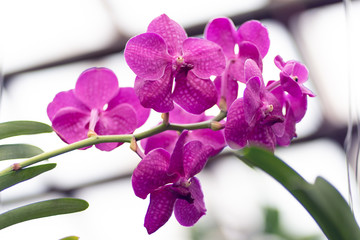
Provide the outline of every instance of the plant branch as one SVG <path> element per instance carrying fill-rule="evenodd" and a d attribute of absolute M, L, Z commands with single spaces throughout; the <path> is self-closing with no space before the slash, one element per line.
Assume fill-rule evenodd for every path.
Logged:
<path fill-rule="evenodd" d="M 225 118 L 227 113 L 224 111 L 220 111 L 220 113 L 216 116 L 210 120 L 205 121 L 197 123 L 189 124 L 172 124 L 164 122 L 161 124 L 155 127 L 140 133 L 134 134 L 112 135 L 92 135 L 86 139 L 79 141 L 51 151 L 42 153 L 28 159 L 22 162 L 14 164 L 0 171 L 0 176 L 4 175 L 10 172 L 18 170 L 48 159 L 71 151 L 94 145 L 101 143 L 112 142 L 120 142 L 124 143 L 126 142 L 130 143 L 133 138 L 137 141 L 157 134 L 165 131 L 170 130 L 182 131 L 186 129 L 191 130 L 209 128 L 211 127 L 211 123 L 215 121 L 215 122 L 220 121 Z"/>

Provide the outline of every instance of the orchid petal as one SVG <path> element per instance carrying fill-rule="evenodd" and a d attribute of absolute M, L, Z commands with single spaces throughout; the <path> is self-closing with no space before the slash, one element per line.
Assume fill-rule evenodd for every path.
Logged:
<path fill-rule="evenodd" d="M 234 80 L 229 77 L 226 78 L 227 83 L 226 84 L 225 96 L 221 96 L 222 84 L 222 77 L 220 76 L 215 78 L 214 83 L 216 87 L 218 94 L 218 100 L 217 104 L 219 105 L 221 98 L 221 97 L 225 97 L 227 106 L 229 108 L 233 102 L 237 99 L 238 94 L 238 90 L 239 86 L 238 87 L 238 82 Z"/>
<path fill-rule="evenodd" d="M 137 127 L 137 117 L 136 113 L 134 109 L 131 105 L 127 104 L 121 104 L 110 110 L 106 111 L 101 114 L 97 123 L 95 127 L 95 132 L 99 135 L 109 135 L 128 134 L 134 132 Z M 98 149 L 106 151 L 110 151 L 117 147 L 123 144 L 114 142 L 112 143 L 102 143 L 95 145 Z"/>
<path fill-rule="evenodd" d="M 186 130 L 182 132 L 177 141 L 174 149 L 172 153 L 168 170 L 168 175 L 174 175 L 185 176 L 184 169 L 184 147 L 183 149 L 188 132 L 187 130 Z"/>
<path fill-rule="evenodd" d="M 183 27 L 176 22 L 169 18 L 166 14 L 162 14 L 162 15 L 154 19 L 149 25 L 147 31 L 149 33 L 156 33 L 162 37 L 165 41 L 168 48 L 168 53 L 173 56 L 178 54 L 181 55 L 182 53 L 182 44 L 187 37 L 187 35 Z"/>
<path fill-rule="evenodd" d="M 261 83 L 263 86 L 263 81 L 262 72 L 258 65 L 257 64 L 253 59 L 250 58 L 246 60 L 244 64 L 245 79 L 246 83 L 250 78 L 254 77 L 258 77 L 261 81 L 262 79 Z"/>
<path fill-rule="evenodd" d="M 171 176 L 167 174 L 168 166 L 169 168 L 170 154 L 166 150 L 159 148 L 148 153 L 142 160 L 138 165 L 134 171 L 132 177 L 132 184 L 135 195 L 141 198 L 145 199 L 149 193 L 153 192 L 160 187 L 166 184 L 174 181 L 175 175 Z"/>
<path fill-rule="evenodd" d="M 210 145 L 205 145 L 199 141 L 194 140 L 196 141 L 191 141 L 186 143 L 183 148 L 183 158 L 184 174 L 187 179 L 192 177 L 198 173 L 202 170 L 211 154 L 214 150 Z"/>
<path fill-rule="evenodd" d="M 290 95 L 287 96 L 288 100 L 289 100 L 292 111 L 294 115 L 295 120 L 297 123 L 301 121 L 305 114 L 307 110 L 307 94 L 306 96 L 305 94 L 300 97 L 294 97 Z"/>
<path fill-rule="evenodd" d="M 308 79 L 308 71 L 305 65 L 295 61 L 289 61 L 284 67 L 283 71 L 285 72 L 293 78 L 296 78 L 298 84 L 301 84 L 307 81 Z"/>
<path fill-rule="evenodd" d="M 120 104 L 125 103 L 130 104 L 136 112 L 138 125 L 136 126 L 138 127 L 142 126 L 146 121 L 148 118 L 150 113 L 150 109 L 144 108 L 141 104 L 135 93 L 135 90 L 132 88 L 120 88 L 117 95 L 108 103 L 108 108 L 105 110 L 109 111 L 111 110 Z"/>
<path fill-rule="evenodd" d="M 237 59 L 236 60 L 232 60 L 229 65 L 229 73 L 233 79 L 241 82 L 246 83 L 245 72 L 245 61 L 249 59 L 252 59 L 257 65 L 261 72 L 263 67 L 261 56 L 258 50 L 255 45 L 249 42 L 243 42 L 239 44 L 239 54 Z"/>
<path fill-rule="evenodd" d="M 155 191 L 150 194 L 150 203 L 146 214 L 145 219 L 144 225 L 147 230 L 148 234 L 152 234 L 156 231 L 168 221 L 172 214 L 174 206 L 176 199 L 176 195 L 171 190 L 169 186 L 164 187 L 159 189 L 160 190 Z"/>
<path fill-rule="evenodd" d="M 171 66 L 168 66 L 165 71 L 164 75 L 160 79 L 156 80 L 146 80 L 142 78 L 138 77 L 135 80 L 135 84 L 134 88 L 136 93 L 139 99 L 141 104 L 146 108 L 151 108 L 158 112 L 168 112 L 172 110 L 174 106 L 171 94 L 173 79 L 171 71 Z"/>
<path fill-rule="evenodd" d="M 174 101 L 182 107 L 187 111 L 194 114 L 200 114 L 211 107 L 216 104 L 217 100 L 217 93 L 214 83 L 209 79 L 203 79 L 197 78 L 193 72 L 189 70 L 187 76 L 181 76 L 177 77 L 175 87 L 173 94 Z"/>
<path fill-rule="evenodd" d="M 308 95 L 310 97 L 315 97 L 316 95 L 309 89 L 303 85 L 300 85 L 301 90 L 304 95 Z"/>
<path fill-rule="evenodd" d="M 193 114 L 186 111 L 178 105 L 176 104 L 174 104 L 174 109 L 170 112 L 169 113 L 169 122 L 172 123 L 177 123 L 184 124 L 200 122 L 206 120 L 206 117 L 204 113 L 200 114 Z"/>
<path fill-rule="evenodd" d="M 229 58 L 233 58 L 235 54 L 234 51 L 234 47 L 237 42 L 236 29 L 233 23 L 230 19 L 226 18 L 217 18 L 213 20 L 206 26 L 204 36 L 205 34 L 205 38 L 216 43 L 221 46 L 223 50 L 226 57 Z"/>
<path fill-rule="evenodd" d="M 235 149 L 239 149 L 243 147 L 247 144 L 247 138 L 249 127 L 246 121 L 245 122 L 244 109 L 244 102 L 243 98 L 240 98 L 233 102 L 228 111 L 227 117 L 227 121 L 225 125 L 225 137 L 226 141 L 231 148 Z"/>
<path fill-rule="evenodd" d="M 73 143 L 87 138 L 87 134 L 89 130 L 88 126 L 90 119 L 90 113 L 88 112 L 82 111 L 76 108 L 72 107 L 65 107 L 58 111 L 54 116 L 52 120 L 52 127 L 61 138 L 67 143 Z"/>
<path fill-rule="evenodd" d="M 108 103 L 117 93 L 119 87 L 117 78 L 115 74 L 109 69 L 103 68 L 91 68 L 84 71 L 77 80 L 76 85 L 74 91 L 75 96 L 86 105 L 91 109 L 103 109 L 104 105 Z"/>
<path fill-rule="evenodd" d="M 199 129 L 195 131 L 190 131 L 188 135 L 187 142 L 195 140 L 198 140 L 204 144 L 202 145 L 209 145 L 214 149 L 211 155 L 214 156 L 221 152 L 221 151 L 225 146 L 225 142 L 224 133 L 222 130 L 218 131 L 214 131 L 210 129 Z"/>
<path fill-rule="evenodd" d="M 187 200 L 183 199 L 177 199 L 175 203 L 174 210 L 174 214 L 179 223 L 184 226 L 193 226 L 206 212 L 203 193 L 202 192 L 199 180 L 195 177 L 191 179 L 191 183 L 189 187 L 188 188 L 190 192 L 193 199 L 193 203 L 189 203 Z"/>
<path fill-rule="evenodd" d="M 73 89 L 68 91 L 66 91 L 58 93 L 55 97 L 53 101 L 49 104 L 47 108 L 47 112 L 48 116 L 51 121 L 56 113 L 60 110 L 65 107 L 73 107 L 78 109 L 82 111 L 89 111 L 90 113 L 90 109 L 79 100 L 75 97 Z"/>
<path fill-rule="evenodd" d="M 249 133 L 248 138 L 249 144 L 261 147 L 264 147 L 272 151 L 274 151 L 276 144 L 276 137 L 271 129 L 272 128 L 261 124 L 256 127 L 252 128 L 252 131 Z"/>
<path fill-rule="evenodd" d="M 167 45 L 162 37 L 155 33 L 145 33 L 136 36 L 130 39 L 127 43 L 124 52 L 125 59 L 128 65 L 136 75 L 142 78 L 149 79 L 158 79 L 165 74 L 164 73 L 166 66 L 172 61 L 170 56 L 167 52 Z"/>
<path fill-rule="evenodd" d="M 239 42 L 246 41 L 252 42 L 258 48 L 260 53 L 263 59 L 265 57 L 269 49 L 270 43 L 268 32 L 265 26 L 263 26 L 260 22 L 255 20 L 251 20 L 244 23 L 240 26 L 237 32 L 239 38 Z"/>
<path fill-rule="evenodd" d="M 295 129 L 295 123 L 296 125 L 295 117 L 292 110 L 289 103 L 288 105 L 287 103 L 286 110 L 285 121 L 282 123 L 277 123 L 273 125 L 273 127 L 277 125 L 284 125 L 284 131 L 282 135 L 276 137 L 277 144 L 281 146 L 288 146 L 293 138 L 296 136 Z"/>
<path fill-rule="evenodd" d="M 169 152 L 171 152 L 174 150 L 176 142 L 179 136 L 179 134 L 175 131 L 167 131 L 163 132 L 147 138 L 141 141 L 141 145 L 144 149 L 144 153 L 147 154 L 152 150 L 158 148 L 162 148 Z"/>
<path fill-rule="evenodd" d="M 301 97 L 303 94 L 301 89 L 299 85 L 295 80 L 285 73 L 281 71 L 280 75 L 280 79 L 281 85 L 284 90 L 290 94 L 295 97 Z"/>
<path fill-rule="evenodd" d="M 261 82 L 259 78 L 258 77 L 254 77 L 250 79 L 249 79 L 246 85 L 246 87 L 244 91 L 244 96 L 243 100 L 244 104 L 244 114 L 245 120 L 249 125 L 253 125 L 256 120 L 256 114 L 259 110 L 263 103 L 260 98 L 260 94 Z"/>
<path fill-rule="evenodd" d="M 193 66 L 192 70 L 195 75 L 200 78 L 208 78 L 213 75 L 217 76 L 222 74 L 225 68 L 226 64 L 225 57 L 222 50 L 220 46 L 215 43 L 205 39 L 193 38 L 187 38 L 183 44 L 183 50 L 184 54 L 183 57 L 186 64 Z"/>
<path fill-rule="evenodd" d="M 281 56 L 277 55 L 274 59 L 274 62 L 277 67 L 281 70 L 283 70 L 284 67 L 286 63 L 285 62 Z"/>

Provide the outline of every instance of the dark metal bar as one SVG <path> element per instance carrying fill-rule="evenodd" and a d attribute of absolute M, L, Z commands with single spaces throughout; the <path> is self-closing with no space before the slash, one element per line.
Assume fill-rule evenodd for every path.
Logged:
<path fill-rule="evenodd" d="M 244 22 L 251 19 L 274 19 L 280 21 L 286 25 L 291 17 L 305 10 L 323 6 L 326 5 L 342 2 L 341 0 L 295 0 L 291 1 L 284 0 L 280 1 L 275 1 L 260 9 L 252 11 L 231 16 L 229 16 L 237 26 Z M 27 68 L 6 74 L 4 77 L 4 85 L 15 76 L 22 73 L 39 70 L 43 69 L 76 62 L 81 61 L 101 58 L 114 53 L 123 52 L 126 43 L 130 37 L 128 36 L 121 36 L 111 44 L 99 50 L 62 59 L 57 60 L 36 66 Z M 201 23 L 192 26 L 185 29 L 189 36 L 199 35 L 203 34 L 204 29 L 207 23 Z"/>

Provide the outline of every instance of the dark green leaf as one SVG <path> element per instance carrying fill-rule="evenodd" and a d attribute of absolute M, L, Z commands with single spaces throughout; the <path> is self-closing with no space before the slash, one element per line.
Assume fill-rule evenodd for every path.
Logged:
<path fill-rule="evenodd" d="M 12 122 L 8 122 L 0 123 L 0 139 L 21 135 L 28 135 L 42 133 L 46 133 L 51 132 L 53 131 L 52 127 L 44 123 L 37 122 L 33 121 L 10 121 Z"/>
<path fill-rule="evenodd" d="M 33 157 L 43 152 L 41 149 L 35 146 L 27 144 L 8 144 L 4 145 L 0 145 L 0 161 L 3 160 L 16 159 Z"/>
<path fill-rule="evenodd" d="M 55 168 L 56 164 L 54 163 L 48 163 L 50 164 L 45 164 L 37 166 L 21 169 L 17 171 L 13 171 L 2 176 L 0 176 L 0 191 L 1 191 L 7 188 L 16 184 L 30 179 L 40 174 Z"/>
<path fill-rule="evenodd" d="M 335 188 L 322 178 L 317 178 L 314 184 L 310 184 L 304 179 L 300 175 L 272 153 L 263 149 L 252 147 L 234 153 L 235 155 L 248 164 L 252 165 L 261 169 L 270 175 L 286 188 L 306 209 L 318 224 L 329 240 L 349 240 L 360 239 L 360 229 L 348 204 Z"/>
<path fill-rule="evenodd" d="M 72 198 L 63 198 L 57 199 L 44 201 L 35 203 L 17 208 L 4 213 L 0 215 L 0 229 L 8 227 L 15 224 L 30 220 L 40 218 L 52 216 L 56 215 L 72 213 L 82 211 L 88 208 L 88 203 L 84 200 Z"/>

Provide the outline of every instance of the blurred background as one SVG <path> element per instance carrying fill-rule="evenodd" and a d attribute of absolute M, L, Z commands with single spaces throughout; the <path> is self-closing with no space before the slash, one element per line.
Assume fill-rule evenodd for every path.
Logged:
<path fill-rule="evenodd" d="M 128 39 L 137 34 L 143 33 L 152 19 L 164 13 L 182 25 L 190 36 L 201 36 L 208 21 L 213 18 L 225 16 L 230 17 L 237 26 L 250 19 L 258 19 L 268 28 L 271 43 L 269 52 L 264 60 L 264 80 L 278 79 L 279 72 L 273 62 L 275 55 L 281 55 L 286 61 L 291 59 L 301 61 L 310 69 L 310 79 L 306 84 L 317 96 L 308 100 L 308 111 L 303 121 L 296 126 L 298 136 L 290 147 L 276 149 L 276 154 L 311 182 L 320 175 L 332 183 L 354 207 L 357 215 L 358 196 L 356 192 L 358 143 L 358 103 L 357 90 L 360 83 L 356 71 L 359 66 L 359 36 L 356 32 L 360 24 L 360 1 L 314 0 L 262 0 L 244 1 L 224 0 L 220 1 L 186 0 L 176 2 L 164 0 L 136 0 L 128 1 L 106 0 L 5 0 L 0 3 L 1 47 L 0 122 L 16 120 L 33 120 L 51 124 L 46 113 L 46 107 L 58 92 L 73 89 L 76 81 L 81 72 L 90 67 L 106 67 L 112 69 L 118 77 L 120 86 L 133 86 L 135 76 L 124 62 L 123 49 Z M 163 227 L 151 236 L 147 235 L 143 223 L 149 199 L 143 200 L 136 197 L 133 192 L 130 179 L 132 171 L 140 160 L 138 156 L 130 150 L 127 143 L 111 152 L 102 152 L 94 148 L 83 151 L 74 151 L 48 160 L 59 164 L 55 169 L 32 180 L 15 186 L 0 193 L 0 212 L 33 202 L 52 198 L 69 196 L 85 199 L 91 206 L 84 212 L 35 220 L 19 224 L 0 231 L 0 239 L 34 239 L 41 240 L 58 239 L 71 235 L 80 236 L 82 240 L 105 239 L 166 239 L 275 240 L 326 239 L 312 218 L 292 196 L 275 181 L 260 171 L 251 169 L 235 158 L 224 154 L 214 159 L 199 176 L 204 191 L 207 213 L 194 227 L 186 228 L 179 225 L 174 217 Z M 4 140 L 0 143 L 30 143 L 48 151 L 64 146 L 62 141 L 54 133 L 32 136 L 16 137 Z M 148 123 L 137 131 L 148 129 L 160 120 L 160 114 L 152 112 Z M 2 161 L 0 167 L 5 168 L 14 161 Z M 352 190 L 350 195 L 348 184 L 350 179 Z M 347 173 L 348 165 L 350 170 L 350 178 Z"/>

